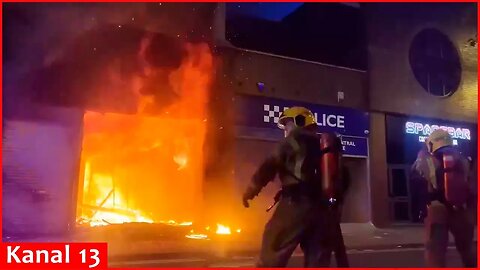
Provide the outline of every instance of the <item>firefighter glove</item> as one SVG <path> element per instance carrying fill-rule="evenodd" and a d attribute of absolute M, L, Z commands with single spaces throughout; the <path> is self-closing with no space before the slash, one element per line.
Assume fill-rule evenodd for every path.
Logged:
<path fill-rule="evenodd" d="M 255 191 L 253 187 L 248 187 L 246 191 L 244 193 L 242 197 L 242 199 L 244 207 L 249 208 L 249 200 L 252 200 L 256 195 Z"/>

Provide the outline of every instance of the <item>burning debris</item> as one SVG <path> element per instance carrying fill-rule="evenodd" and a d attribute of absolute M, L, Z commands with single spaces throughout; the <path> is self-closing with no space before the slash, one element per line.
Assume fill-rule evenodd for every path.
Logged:
<path fill-rule="evenodd" d="M 209 235 L 231 235 L 231 231 L 230 227 L 220 224 L 217 223 L 216 228 L 215 234 L 210 233 L 210 228 L 208 225 L 202 233 L 196 233 L 195 230 L 191 230 L 189 234 L 185 236 L 186 238 L 193 239 L 200 239 L 202 240 L 209 239 Z M 238 229 L 237 228 L 236 233 L 240 233 L 241 231 L 242 230 Z"/>
<path fill-rule="evenodd" d="M 146 65 L 146 77 L 135 78 L 134 83 L 125 85 L 137 96 L 137 114 L 131 114 L 86 112 L 84 119 L 84 133 L 82 155 L 83 172 L 80 181 L 79 215 L 85 220 L 89 220 L 92 226 L 101 222 L 108 223 L 142 222 L 152 223 L 164 220 L 194 220 L 201 211 L 203 172 L 203 154 L 202 150 L 206 126 L 204 122 L 207 97 L 213 63 L 208 46 L 203 44 L 198 45 L 186 44 L 187 56 L 183 59 L 179 68 L 168 73 L 168 85 L 175 93 L 177 98 L 168 104 L 157 105 L 154 95 L 143 95 L 146 81 L 155 81 L 157 77 L 163 82 L 166 70 L 159 70 Z M 139 51 L 140 60 L 145 56 L 144 50 Z M 121 76 L 115 76 L 118 80 L 122 80 Z"/>
<path fill-rule="evenodd" d="M 216 233 L 219 234 L 223 234 L 227 235 L 231 234 L 231 231 L 229 227 L 219 224 L 217 224 L 217 228 Z"/>

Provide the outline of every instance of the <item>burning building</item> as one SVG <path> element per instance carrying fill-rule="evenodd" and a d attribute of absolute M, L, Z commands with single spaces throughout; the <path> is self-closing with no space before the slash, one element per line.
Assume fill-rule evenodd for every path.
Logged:
<path fill-rule="evenodd" d="M 60 48 L 45 54 L 40 64 L 12 73 L 4 89 L 8 98 L 7 112 L 4 118 L 4 157 L 3 207 L 4 237 L 59 234 L 77 229 L 131 223 L 158 224 L 180 229 L 179 236 L 195 239 L 205 239 L 214 234 L 240 233 L 240 229 L 214 212 L 224 212 L 227 202 L 216 208 L 206 207 L 212 184 L 228 195 L 228 180 L 210 166 L 215 150 L 212 140 L 224 128 L 212 111 L 215 102 L 212 89 L 217 64 L 207 34 L 209 22 L 190 20 L 180 34 L 173 34 L 171 29 L 163 25 L 163 33 L 150 30 L 156 26 L 148 21 L 157 6 L 133 5 L 106 19 L 98 14 L 112 14 L 105 6 L 65 6 L 60 9 L 95 14 L 92 20 L 102 20 L 66 40 L 62 39 Z M 205 16 L 216 7 L 208 4 L 182 6 Z M 24 6 L 12 5 L 6 10 L 12 13 L 25 14 L 35 12 Z M 165 14 L 178 13 L 178 6 L 170 5 L 159 20 L 168 21 Z M 118 22 L 118 18 L 128 18 L 128 23 Z M 11 67 L 20 67 L 12 59 Z M 8 49 L 9 54 L 15 54 L 15 49 Z M 57 17 L 69 12 L 60 12 Z"/>
<path fill-rule="evenodd" d="M 92 224 L 103 224 L 129 222 L 159 222 L 165 220 L 174 220 L 182 222 L 190 222 L 199 218 L 194 216 L 200 213 L 202 197 L 203 165 L 202 149 L 206 130 L 206 101 L 212 69 L 212 57 L 207 47 L 196 48 L 191 46 L 179 69 L 169 75 L 169 82 L 174 90 L 175 100 L 155 113 L 154 97 L 139 95 L 137 113 L 133 114 L 86 112 L 84 119 L 81 171 L 79 194 L 79 217 Z"/>

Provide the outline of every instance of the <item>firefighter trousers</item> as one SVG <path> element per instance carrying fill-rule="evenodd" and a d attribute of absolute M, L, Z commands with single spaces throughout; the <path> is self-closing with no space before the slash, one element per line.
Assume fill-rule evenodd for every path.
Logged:
<path fill-rule="evenodd" d="M 348 257 L 347 255 L 342 232 L 340 224 L 341 218 L 341 207 L 337 207 L 332 209 L 325 209 L 326 220 L 328 228 L 327 230 L 328 232 L 326 236 L 327 238 L 329 250 L 327 250 L 326 254 L 322 255 L 324 258 L 322 260 L 328 260 L 328 266 L 330 265 L 330 261 L 331 253 L 334 252 L 337 267 L 341 268 L 345 268 L 349 267 Z"/>
<path fill-rule="evenodd" d="M 425 220 L 426 232 L 425 258 L 427 267 L 437 268 L 446 266 L 446 254 L 449 241 L 449 231 L 454 236 L 456 249 L 460 254 L 464 267 L 476 267 L 476 256 L 473 250 L 473 246 L 474 224 L 467 210 L 447 210 L 447 207 L 436 205 L 427 209 L 427 216 Z"/>
<path fill-rule="evenodd" d="M 330 259 L 330 253 L 327 246 L 327 240 L 325 236 L 325 220 L 320 208 L 319 203 L 314 203 L 307 197 L 294 198 L 288 197 L 284 197 L 280 201 L 271 218 L 265 227 L 263 236 L 260 256 L 256 266 L 259 267 L 271 268 L 286 267 L 291 256 L 299 244 L 304 254 L 304 267 L 328 267 Z M 328 252 L 328 259 L 326 258 Z"/>

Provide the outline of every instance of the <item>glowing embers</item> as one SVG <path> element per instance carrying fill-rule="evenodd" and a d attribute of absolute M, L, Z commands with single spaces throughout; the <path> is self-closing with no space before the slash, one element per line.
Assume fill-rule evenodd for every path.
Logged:
<path fill-rule="evenodd" d="M 191 234 L 185 236 L 186 238 L 200 240 L 204 240 L 208 239 L 208 235 L 204 234 L 196 234 L 192 232 Z"/>
<path fill-rule="evenodd" d="M 92 226 L 127 223 L 132 222 L 161 223 L 179 226 L 189 226 L 201 211 L 202 204 L 203 158 L 202 149 L 205 131 L 205 123 L 201 120 L 189 120 L 133 115 L 87 112 L 84 118 L 84 134 L 82 154 L 82 174 L 80 178 L 82 185 L 78 202 L 78 215 L 80 223 L 87 223 Z"/>
<path fill-rule="evenodd" d="M 88 161 L 85 165 L 85 179 L 89 185 L 92 184 L 96 185 L 95 189 L 98 196 L 93 205 L 87 204 L 82 206 L 86 212 L 88 211 L 91 215 L 82 214 L 81 223 L 90 223 L 90 226 L 100 226 L 104 225 L 137 222 L 153 223 L 153 221 L 143 215 L 140 211 L 131 209 L 127 207 L 124 199 L 122 193 L 114 188 L 114 183 L 112 177 L 108 175 L 96 174 L 90 174 L 90 164 Z"/>
<path fill-rule="evenodd" d="M 185 237 L 191 239 L 204 240 L 208 240 L 210 236 L 217 235 L 231 235 L 232 233 L 230 227 L 225 225 L 219 224 L 217 222 L 215 233 L 211 231 L 209 226 L 205 227 L 206 228 L 199 233 L 192 229 L 188 235 L 185 235 Z M 236 231 L 234 231 L 238 234 L 241 233 L 241 229 L 236 229 Z"/>
<path fill-rule="evenodd" d="M 221 224 L 217 224 L 217 228 L 216 233 L 219 234 L 227 234 L 227 235 L 231 234 L 231 232 L 230 228 Z"/>

